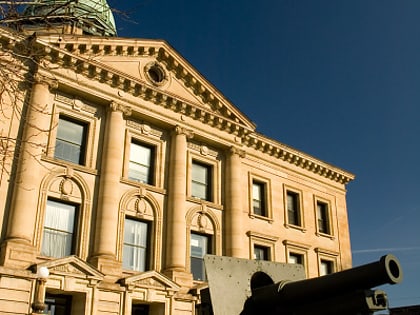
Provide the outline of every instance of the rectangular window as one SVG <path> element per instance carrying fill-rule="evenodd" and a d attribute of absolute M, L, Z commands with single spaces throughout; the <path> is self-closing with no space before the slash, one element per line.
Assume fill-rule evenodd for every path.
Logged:
<path fill-rule="evenodd" d="M 211 177 L 212 172 L 212 168 L 211 166 L 195 162 L 193 162 L 192 167 L 191 180 L 192 178 L 191 187 L 191 193 L 192 197 L 200 198 L 201 199 L 211 201 L 212 196 L 211 195 L 212 175 Z"/>
<path fill-rule="evenodd" d="M 287 196 L 287 214 L 288 224 L 299 226 L 301 226 L 300 207 L 300 205 L 299 194 L 294 192 L 289 191 L 288 190 L 286 194 Z"/>
<path fill-rule="evenodd" d="M 199 234 L 195 233 L 191 233 L 190 243 L 191 257 L 191 272 L 193 275 L 194 280 L 206 281 L 206 278 L 204 266 L 204 256 L 210 253 L 211 250 L 210 245 L 210 236 L 208 235 Z"/>
<path fill-rule="evenodd" d="M 71 315 L 72 300 L 72 296 L 68 295 L 58 295 L 47 293 L 46 292 L 45 300 L 46 308 L 43 313 L 44 314 L 55 315 Z"/>
<path fill-rule="evenodd" d="M 87 125 L 84 123 L 79 122 L 66 117 L 60 116 L 59 119 L 55 146 L 54 157 L 63 160 L 71 162 L 77 164 L 84 164 L 85 162 L 86 139 Z"/>
<path fill-rule="evenodd" d="M 253 180 L 252 187 L 252 194 L 253 212 L 254 214 L 262 216 L 267 216 L 266 201 L 266 191 L 265 184 L 260 182 L 254 181 Z"/>
<path fill-rule="evenodd" d="M 290 252 L 289 254 L 288 263 L 293 264 L 299 264 L 303 265 L 304 263 L 304 259 L 302 254 L 294 253 Z"/>
<path fill-rule="evenodd" d="M 127 218 L 125 220 L 124 233 L 123 256 L 123 268 L 138 271 L 146 271 L 148 267 L 147 264 L 149 240 L 149 228 L 148 223 Z"/>
<path fill-rule="evenodd" d="M 334 272 L 334 265 L 332 261 L 326 260 L 321 260 L 320 263 L 320 276 L 326 275 L 330 274 Z"/>
<path fill-rule="evenodd" d="M 258 245 L 254 245 L 254 259 L 257 260 L 267 260 L 267 261 L 271 260 L 270 255 L 270 248 L 264 246 Z"/>
<path fill-rule="evenodd" d="M 74 254 L 74 244 L 75 226 L 77 211 L 76 205 L 69 204 L 51 200 L 47 200 L 47 204 L 45 214 L 43 234 L 41 255 L 59 258 Z"/>
<path fill-rule="evenodd" d="M 132 180 L 137 181 L 142 183 L 153 184 L 153 179 L 154 171 L 153 173 L 154 163 L 154 149 L 153 147 L 134 142 L 132 142 L 130 146 L 130 151 L 128 173 L 128 178 Z"/>
<path fill-rule="evenodd" d="M 331 233 L 329 217 L 329 213 L 328 204 L 320 201 L 317 201 L 317 214 L 318 226 L 318 230 L 320 233 L 329 234 Z"/>

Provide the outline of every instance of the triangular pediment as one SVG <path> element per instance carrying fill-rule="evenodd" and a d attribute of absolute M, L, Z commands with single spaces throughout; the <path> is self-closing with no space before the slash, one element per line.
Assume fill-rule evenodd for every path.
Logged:
<path fill-rule="evenodd" d="M 35 265 L 31 268 L 35 273 L 42 267 L 47 267 L 49 271 L 50 275 L 61 275 L 87 279 L 91 280 L 92 279 L 100 281 L 104 278 L 103 274 L 95 268 L 87 263 L 76 256 L 70 256 L 66 257 L 48 261 Z"/>
<path fill-rule="evenodd" d="M 81 36 L 52 36 L 40 37 L 37 42 L 51 54 L 50 60 L 69 68 L 74 68 L 79 74 L 83 74 L 91 79 L 96 79 L 101 82 L 106 82 L 115 87 L 131 94 L 141 97 L 157 104 L 189 116 L 210 125 L 242 135 L 254 131 L 256 127 L 246 116 L 166 42 L 161 40 L 151 40 L 116 38 L 108 38 Z"/>
<path fill-rule="evenodd" d="M 143 288 L 163 290 L 176 292 L 181 288 L 174 282 L 165 276 L 155 271 L 148 271 L 140 274 L 127 277 L 120 280 L 120 283 L 125 286 L 134 287 L 139 287 Z"/>

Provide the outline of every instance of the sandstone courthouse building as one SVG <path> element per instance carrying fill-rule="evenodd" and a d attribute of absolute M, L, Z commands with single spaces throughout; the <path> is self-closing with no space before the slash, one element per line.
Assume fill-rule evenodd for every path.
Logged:
<path fill-rule="evenodd" d="M 351 174 L 258 133 L 254 124 L 165 41 L 116 37 L 114 20 L 105 0 L 86 0 L 64 5 L 67 1 L 39 0 L 27 8 L 23 18 L 0 28 L 1 142 L 0 223 L 1 232 L 0 279 L 0 314 L 32 314 L 40 285 L 38 271 L 47 266 L 50 275 L 44 280 L 46 301 L 50 314 L 106 314 L 193 315 L 200 300 L 200 289 L 207 285 L 202 256 L 210 254 L 302 264 L 309 278 L 351 267 L 351 256 L 346 201 L 346 184 L 354 178 Z"/>

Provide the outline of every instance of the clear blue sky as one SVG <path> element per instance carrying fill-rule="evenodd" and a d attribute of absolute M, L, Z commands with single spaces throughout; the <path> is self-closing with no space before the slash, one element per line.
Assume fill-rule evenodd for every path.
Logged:
<path fill-rule="evenodd" d="M 348 185 L 348 206 L 354 266 L 374 261 L 384 254 L 392 252 L 400 259 L 404 272 L 404 281 L 401 285 L 381 287 L 389 294 L 391 307 L 420 304 L 420 38 L 420 0 L 245 0 L 237 1 L 215 0 L 210 1 L 196 0 L 128 0 L 124 1 L 108 0 L 111 6 L 129 13 L 131 21 L 124 21 L 116 15 L 119 36 L 166 40 L 243 112 L 256 123 L 259 132 L 353 173 L 357 178 Z"/>

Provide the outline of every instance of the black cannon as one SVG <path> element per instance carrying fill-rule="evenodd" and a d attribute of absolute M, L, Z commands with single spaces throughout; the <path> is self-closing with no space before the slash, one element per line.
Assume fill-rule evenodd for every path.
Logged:
<path fill-rule="evenodd" d="M 275 284 L 270 277 L 263 272 L 256 272 L 251 279 L 251 285 L 252 295 L 246 301 L 241 315 L 254 315 L 261 314 L 280 315 L 321 314 L 325 315 L 332 314 L 368 314 L 387 308 L 387 297 L 384 291 L 370 289 L 383 284 L 396 284 L 402 280 L 402 272 L 398 260 L 392 255 L 386 255 L 376 262 L 321 277 L 297 281 L 282 281 Z"/>
<path fill-rule="evenodd" d="M 296 276 L 300 270 L 291 268 L 302 267 L 285 264 L 277 264 L 275 270 L 270 267 L 272 263 L 217 257 L 213 256 L 206 259 L 206 268 L 209 278 L 209 290 L 202 293 L 202 306 L 198 313 L 204 315 L 210 314 L 219 315 L 304 315 L 368 315 L 378 311 L 387 309 L 388 305 L 387 297 L 385 292 L 372 288 L 384 284 L 395 284 L 402 281 L 402 271 L 398 260 L 392 255 L 385 255 L 378 261 L 350 269 L 316 278 L 302 280 L 301 274 Z M 247 292 L 252 294 L 228 294 L 230 285 L 230 292 L 241 290 L 241 286 L 244 281 L 248 281 Z M 280 277 L 275 275 L 282 272 Z M 221 299 L 226 301 L 220 304 Z M 234 306 L 239 302 L 240 306 Z M 208 267 L 212 264 L 216 265 Z"/>

